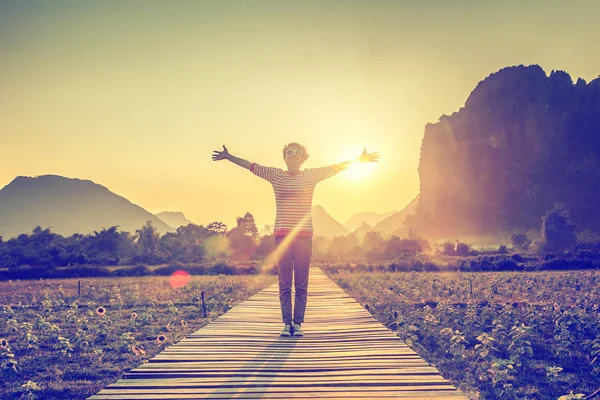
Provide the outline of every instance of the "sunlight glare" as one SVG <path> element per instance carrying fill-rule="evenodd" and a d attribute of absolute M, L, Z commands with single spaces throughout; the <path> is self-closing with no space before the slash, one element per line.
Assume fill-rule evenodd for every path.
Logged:
<path fill-rule="evenodd" d="M 363 163 L 356 161 L 354 161 L 347 170 L 342 173 L 345 178 L 350 181 L 358 181 L 363 180 L 369 177 L 373 170 L 376 165 L 375 163 Z"/>
<path fill-rule="evenodd" d="M 278 260 L 291 244 L 293 240 L 297 235 L 301 228 L 309 217 L 311 215 L 307 213 L 296 225 L 292 230 L 278 246 L 268 255 L 263 264 L 262 268 L 262 272 L 266 272 L 272 267 L 278 265 Z"/>

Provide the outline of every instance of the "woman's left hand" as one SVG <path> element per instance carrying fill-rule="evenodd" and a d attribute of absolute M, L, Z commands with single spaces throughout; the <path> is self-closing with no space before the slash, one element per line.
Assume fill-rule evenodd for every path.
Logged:
<path fill-rule="evenodd" d="M 367 153 L 366 148 L 365 146 L 363 153 L 359 158 L 358 161 L 363 162 L 376 162 L 378 161 L 380 156 L 378 152 L 371 153 Z"/>

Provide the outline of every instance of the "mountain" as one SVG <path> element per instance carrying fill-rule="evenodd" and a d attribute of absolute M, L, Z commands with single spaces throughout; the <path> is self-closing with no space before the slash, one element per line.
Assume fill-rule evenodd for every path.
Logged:
<path fill-rule="evenodd" d="M 164 211 L 166 212 L 161 212 L 155 215 L 171 227 L 176 229 L 182 226 L 186 226 L 192 223 L 192 221 L 188 220 L 182 212 L 176 212 Z"/>
<path fill-rule="evenodd" d="M 476 86 L 461 109 L 449 116 L 443 115 L 437 123 L 426 125 L 422 143 L 419 165 L 420 199 L 415 218 L 411 219 L 410 225 L 429 237 L 438 237 L 462 235 L 477 235 L 540 229 L 542 216 L 556 204 L 561 202 L 579 228 L 600 232 L 600 114 L 600 77 L 588 83 L 580 78 L 575 83 L 565 71 L 552 71 L 549 75 L 538 65 L 525 66 L 521 65 L 502 69 L 488 76 Z"/>
<path fill-rule="evenodd" d="M 37 225 L 67 237 L 75 233 L 86 234 L 116 225 L 123 231 L 134 233 L 150 220 L 161 234 L 174 230 L 157 217 L 126 199 L 110 191 L 105 187 L 88 180 L 72 179 L 54 175 L 45 175 L 36 177 L 19 176 L 0 191 L 0 235 L 6 239 L 17 236 L 22 233 L 30 233 Z"/>
<path fill-rule="evenodd" d="M 360 240 L 362 240 L 367 233 L 373 231 L 373 227 L 367 223 L 363 222 L 360 226 L 353 231 L 353 234 Z"/>
<path fill-rule="evenodd" d="M 358 228 L 364 223 L 368 225 L 373 226 L 397 212 L 398 211 L 389 211 L 391 212 L 384 213 L 366 212 L 355 214 L 342 225 L 351 232 L 353 232 Z"/>
<path fill-rule="evenodd" d="M 312 218 L 313 224 L 314 236 L 322 236 L 327 237 L 344 236 L 349 234 L 350 232 L 345 228 L 341 224 L 328 214 L 322 206 L 318 205 L 312 207 Z"/>
<path fill-rule="evenodd" d="M 389 236 L 396 235 L 400 237 L 406 237 L 408 234 L 403 234 L 402 230 L 407 216 L 414 214 L 416 211 L 418 203 L 418 197 L 410 202 L 403 210 L 394 213 L 390 216 L 376 224 L 373 228 L 373 231 L 378 231 L 384 236 Z"/>

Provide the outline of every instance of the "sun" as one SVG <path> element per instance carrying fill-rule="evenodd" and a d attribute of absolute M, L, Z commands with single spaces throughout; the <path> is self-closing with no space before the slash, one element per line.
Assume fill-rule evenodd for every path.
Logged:
<path fill-rule="evenodd" d="M 356 183 L 368 180 L 370 178 L 377 166 L 378 162 L 362 162 L 356 161 L 361 154 L 364 148 L 364 145 L 360 146 L 356 145 L 353 146 L 347 145 L 339 148 L 335 158 L 341 162 L 352 160 L 356 160 L 351 163 L 349 167 L 339 174 L 347 181 Z M 373 152 L 367 146 L 367 152 L 369 153 Z"/>
<path fill-rule="evenodd" d="M 355 161 L 350 164 L 350 166 L 343 173 L 345 178 L 351 181 L 355 182 L 364 180 L 368 178 L 372 173 L 376 163 L 367 163 Z"/>

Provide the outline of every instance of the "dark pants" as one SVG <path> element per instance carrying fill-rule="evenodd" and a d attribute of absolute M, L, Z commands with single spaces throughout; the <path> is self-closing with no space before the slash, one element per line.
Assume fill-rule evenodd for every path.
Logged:
<path fill-rule="evenodd" d="M 296 237 L 284 248 L 279 249 L 286 237 L 275 237 L 275 244 L 278 254 L 279 294 L 283 323 L 288 324 L 296 323 L 298 324 L 303 323 L 307 300 L 307 292 L 309 273 L 309 269 L 312 253 L 312 237 Z M 291 294 L 292 282 L 294 282 L 295 292 L 295 305 L 292 321 L 292 303 Z"/>

